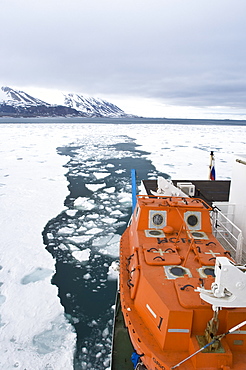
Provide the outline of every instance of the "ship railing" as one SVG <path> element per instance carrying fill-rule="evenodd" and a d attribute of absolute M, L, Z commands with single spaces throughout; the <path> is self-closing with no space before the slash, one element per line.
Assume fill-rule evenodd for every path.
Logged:
<path fill-rule="evenodd" d="M 242 230 L 236 226 L 233 222 L 234 212 L 234 205 L 228 203 L 224 206 L 224 210 L 222 211 L 223 206 L 220 203 L 219 208 L 215 203 L 212 213 L 212 217 L 213 233 L 215 236 L 221 243 L 225 248 L 228 248 L 236 262 L 241 265 L 243 257 L 243 239 Z"/>

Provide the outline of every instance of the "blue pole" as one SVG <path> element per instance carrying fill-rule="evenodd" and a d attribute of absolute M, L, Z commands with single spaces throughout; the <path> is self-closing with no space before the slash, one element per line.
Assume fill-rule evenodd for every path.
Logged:
<path fill-rule="evenodd" d="M 134 212 L 136 205 L 137 200 L 136 199 L 137 192 L 136 185 L 136 171 L 135 169 L 131 169 L 131 174 L 132 190 L 132 213 Z"/>

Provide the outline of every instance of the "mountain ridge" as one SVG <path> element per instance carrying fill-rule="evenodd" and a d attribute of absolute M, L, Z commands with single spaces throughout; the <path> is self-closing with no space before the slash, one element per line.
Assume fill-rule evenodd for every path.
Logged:
<path fill-rule="evenodd" d="M 114 104 L 102 99 L 91 97 L 86 97 L 83 95 L 73 93 L 63 94 L 64 98 L 64 104 L 52 104 L 48 103 L 43 100 L 34 97 L 24 91 L 18 90 L 6 86 L 2 86 L 0 93 L 0 117 L 84 117 L 93 118 L 95 117 L 110 118 L 135 117 L 134 116 L 126 113 L 124 111 Z"/>

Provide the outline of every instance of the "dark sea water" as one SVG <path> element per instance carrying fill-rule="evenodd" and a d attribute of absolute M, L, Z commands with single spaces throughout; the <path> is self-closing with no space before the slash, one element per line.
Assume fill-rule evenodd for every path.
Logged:
<path fill-rule="evenodd" d="M 112 307 L 115 303 L 117 280 L 108 278 L 108 270 L 112 262 L 118 258 L 118 238 L 115 244 L 105 244 L 105 238 L 120 236 L 125 229 L 131 213 L 131 186 L 130 181 L 132 168 L 136 169 L 139 179 L 148 178 L 149 173 L 158 174 L 151 162 L 145 158 L 147 153 L 140 151 L 131 138 L 124 136 L 121 141 L 112 144 L 101 142 L 95 143 L 76 143 L 56 149 L 60 155 L 66 155 L 68 160 L 67 171 L 68 188 L 70 193 L 64 202 L 68 209 L 48 222 L 43 233 L 44 241 L 48 250 L 56 260 L 56 272 L 52 282 L 59 288 L 59 296 L 68 318 L 75 328 L 77 335 L 77 348 L 74 363 L 74 369 L 107 369 L 109 366 L 111 347 L 113 320 L 114 311 Z M 80 197 L 93 202 L 94 209 L 75 209 L 74 200 Z M 90 251 L 90 259 L 80 262 L 73 258 L 72 250 Z M 87 188 L 85 184 L 101 184 L 101 188 L 94 192 Z M 86 236 L 90 235 L 90 229 L 92 233 L 88 241 Z M 100 174 L 108 174 L 100 179 Z M 81 243 L 75 237 L 81 237 Z M 104 153 L 98 157 L 97 153 Z"/>
<path fill-rule="evenodd" d="M 145 118 L 141 117 L 135 118 L 72 118 L 46 117 L 48 118 L 41 117 L 43 118 L 10 118 L 0 117 L 0 123 L 19 123 L 17 124 L 25 123 L 40 123 L 44 124 L 57 123 L 70 123 L 87 124 L 85 123 L 94 124 L 164 124 L 199 125 L 221 125 L 242 126 L 246 125 L 246 120 L 234 120 L 226 119 L 222 120 L 210 119 L 195 119 L 155 118 Z"/>

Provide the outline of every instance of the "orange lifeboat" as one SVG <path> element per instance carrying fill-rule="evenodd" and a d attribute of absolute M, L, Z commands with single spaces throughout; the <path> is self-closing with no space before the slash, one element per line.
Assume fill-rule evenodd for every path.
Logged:
<path fill-rule="evenodd" d="M 242 370 L 246 368 L 246 309 L 241 302 L 238 306 L 226 286 L 217 286 L 215 277 L 216 269 L 221 269 L 221 265 L 226 259 L 228 266 L 238 270 L 232 258 L 213 235 L 210 217 L 211 207 L 201 199 L 171 196 L 138 196 L 136 205 L 130 224 L 122 236 L 120 246 L 120 294 L 122 311 L 132 344 L 139 357 L 140 366 L 149 370 L 168 370 L 176 368 L 181 370 L 206 369 Z M 243 293 L 243 288 L 238 282 L 238 291 Z M 223 274 L 219 283 L 223 285 Z M 231 335 L 230 328 L 236 328 Z"/>

